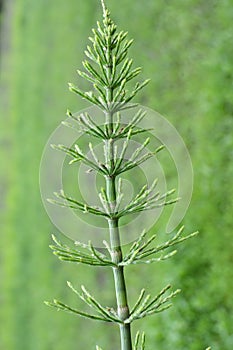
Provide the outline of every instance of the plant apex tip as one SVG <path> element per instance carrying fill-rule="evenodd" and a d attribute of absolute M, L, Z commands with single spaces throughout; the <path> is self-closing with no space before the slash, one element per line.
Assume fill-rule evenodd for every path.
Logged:
<path fill-rule="evenodd" d="M 106 9 L 107 11 L 106 6 L 104 0 L 101 0 L 102 10 L 103 8 L 103 14 L 105 18 L 106 13 Z"/>

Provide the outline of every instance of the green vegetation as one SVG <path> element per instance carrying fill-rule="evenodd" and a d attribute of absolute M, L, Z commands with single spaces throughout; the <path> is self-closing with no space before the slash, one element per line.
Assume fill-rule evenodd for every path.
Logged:
<path fill-rule="evenodd" d="M 83 163 L 88 167 L 84 177 L 89 178 L 90 171 L 100 175 L 104 181 L 103 188 L 97 188 L 101 207 L 97 207 L 77 197 L 73 198 L 66 194 L 63 189 L 58 193 L 54 193 L 57 199 L 49 199 L 50 203 L 89 215 L 93 215 L 103 218 L 107 221 L 109 234 L 104 240 L 102 249 L 95 248 L 91 239 L 88 243 L 75 241 L 76 247 L 71 247 L 60 242 L 53 236 L 54 245 L 49 245 L 56 256 L 62 261 L 98 267 L 108 267 L 112 270 L 114 278 L 115 298 L 114 306 L 108 307 L 104 306 L 82 286 L 80 292 L 74 288 L 71 282 L 67 282 L 69 288 L 85 303 L 92 309 L 91 313 L 76 309 L 55 299 L 51 302 L 45 302 L 47 306 L 93 320 L 114 323 L 119 326 L 120 336 L 120 346 L 122 350 L 145 350 L 145 333 L 136 332 L 135 341 L 132 340 L 132 325 L 134 321 L 165 311 L 172 306 L 171 301 L 181 290 L 178 289 L 167 294 L 172 285 L 165 286 L 156 296 L 152 297 L 142 289 L 133 307 L 128 306 L 131 300 L 125 279 L 125 269 L 131 265 L 140 264 L 150 264 L 163 261 L 173 256 L 176 252 L 175 247 L 190 238 L 196 236 L 197 232 L 182 237 L 184 225 L 170 238 L 164 243 L 155 245 L 157 233 L 148 237 L 148 231 L 145 227 L 143 231 L 134 241 L 127 252 L 123 252 L 121 225 L 122 218 L 143 212 L 147 210 L 157 209 L 177 202 L 176 198 L 170 199 L 175 190 L 170 190 L 164 193 L 158 191 L 158 178 L 151 184 L 145 183 L 126 203 L 122 203 L 124 197 L 129 197 L 129 193 L 123 190 L 123 181 L 122 174 L 133 169 L 134 179 L 138 176 L 134 173 L 141 164 L 156 156 L 158 152 L 164 149 L 164 145 L 149 151 L 147 147 L 151 140 L 145 136 L 150 129 L 140 127 L 140 120 L 148 118 L 148 114 L 132 102 L 139 92 L 148 84 L 149 80 L 137 82 L 132 90 L 128 90 L 128 83 L 140 74 L 141 68 L 132 68 L 133 60 L 129 58 L 128 52 L 133 40 L 128 40 L 126 32 L 118 31 L 103 0 L 103 22 L 97 22 L 97 29 L 92 29 L 93 36 L 89 38 L 92 43 L 85 52 L 87 59 L 82 62 L 85 71 L 78 70 L 78 75 L 92 84 L 92 92 L 86 92 L 69 82 L 69 89 L 101 110 L 104 117 L 104 125 L 96 114 L 97 110 L 93 112 L 80 112 L 76 117 L 71 111 L 66 112 L 71 122 L 65 122 L 66 126 L 84 133 L 84 137 L 93 142 L 97 139 L 101 145 L 101 151 L 94 149 L 93 144 L 89 142 L 90 156 L 79 148 L 80 140 L 76 139 L 74 145 L 51 144 L 55 150 L 61 151 L 70 158 L 69 165 L 76 163 Z M 134 150 L 130 149 L 130 145 L 138 135 L 143 135 L 144 139 Z M 126 124 L 121 113 L 130 109 L 133 115 Z M 95 186 L 92 182 L 92 190 L 94 195 Z M 97 350 L 102 350 L 96 345 Z"/>
<path fill-rule="evenodd" d="M 131 51 L 136 63 L 143 67 L 143 76 L 153 78 L 146 91 L 141 93 L 139 101 L 165 115 L 176 127 L 183 137 L 191 153 L 195 175 L 194 197 L 184 223 L 188 231 L 198 229 L 201 233 L 197 239 L 185 247 L 184 251 L 161 267 L 146 266 L 138 277 L 138 270 L 133 268 L 126 277 L 130 285 L 138 285 L 137 280 L 144 278 L 147 290 L 159 286 L 156 275 L 161 276 L 161 284 L 174 277 L 173 285 L 182 288 L 182 297 L 176 299 L 176 307 L 154 319 L 143 320 L 143 329 L 148 331 L 147 347 L 153 349 L 156 343 L 159 349 L 183 349 L 198 350 L 210 344 L 214 350 L 230 350 L 233 346 L 232 324 L 233 304 L 231 293 L 233 281 L 232 258 L 233 245 L 232 237 L 232 178 L 233 170 L 232 155 L 233 107 L 231 95 L 232 87 L 232 5 L 230 0 L 197 2 L 193 0 L 175 2 L 153 1 L 108 1 L 118 27 L 129 30 L 130 36 L 137 39 Z M 58 263 L 47 248 L 51 238 L 45 232 L 56 232 L 46 215 L 40 199 L 38 180 L 39 165 L 43 146 L 65 112 L 65 105 L 73 110 L 88 106 L 67 91 L 67 82 L 72 80 L 74 69 L 81 61 L 86 43 L 84 39 L 100 14 L 98 1 L 39 1 L 19 0 L 11 5 L 10 32 L 3 34 L 9 37 L 9 48 L 3 59 L 1 78 L 1 112 L 4 128 L 1 128 L 1 216 L 1 306 L 0 311 L 1 331 L 0 348 L 10 350 L 75 349 L 79 343 L 84 348 L 94 348 L 97 336 L 102 347 L 107 349 L 109 343 L 115 344 L 116 340 L 112 328 L 93 323 L 91 337 L 85 335 L 90 321 L 80 321 L 60 312 L 55 318 L 54 313 L 43 306 L 43 300 L 49 299 L 56 284 L 57 295 L 67 302 L 75 301 L 64 286 L 66 281 L 77 275 L 78 282 L 83 283 L 88 272 L 90 290 L 98 283 L 100 287 L 98 293 L 104 298 L 110 299 L 112 292 L 109 281 L 99 272 L 95 273 L 84 267 L 77 273 L 76 268 Z M 163 331 L 166 326 L 166 338 Z"/>

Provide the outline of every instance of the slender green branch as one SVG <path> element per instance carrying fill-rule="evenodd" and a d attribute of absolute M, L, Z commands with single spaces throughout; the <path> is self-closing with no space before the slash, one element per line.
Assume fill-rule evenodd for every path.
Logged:
<path fill-rule="evenodd" d="M 134 343 L 133 350 L 144 350 L 145 348 L 145 333 L 143 332 L 141 336 L 139 330 L 136 334 Z M 141 338 L 141 345 L 140 342 L 140 336 Z"/>
<path fill-rule="evenodd" d="M 54 298 L 53 302 L 45 302 L 46 305 L 52 307 L 57 308 L 55 309 L 62 310 L 68 312 L 73 313 L 79 316 L 95 320 L 108 322 L 112 322 L 112 321 L 108 319 L 103 317 L 99 317 L 99 316 L 86 313 L 75 309 L 55 299 Z"/>
<path fill-rule="evenodd" d="M 56 245 L 50 245 L 50 247 L 53 251 L 54 255 L 56 255 L 60 260 L 69 262 L 78 263 L 82 263 L 87 265 L 98 266 L 115 266 L 115 264 L 106 256 L 97 252 L 97 251 L 92 245 L 90 241 L 88 246 L 82 245 L 83 250 L 84 249 L 89 251 L 88 252 L 75 248 L 71 248 L 57 240 L 57 238 L 53 235 L 52 234 L 52 238 L 55 244 Z M 76 246 L 77 244 L 79 242 L 76 242 Z"/>
<path fill-rule="evenodd" d="M 144 259 L 155 255 L 181 243 L 185 241 L 190 238 L 195 237 L 198 233 L 198 231 L 190 234 L 186 236 L 182 237 L 181 236 L 184 230 L 184 226 L 182 226 L 174 236 L 166 242 L 156 246 L 152 248 L 148 248 L 156 238 L 156 234 L 152 235 L 149 239 L 145 240 L 145 238 L 148 232 L 144 231 L 142 233 L 136 241 L 132 245 L 129 250 L 129 252 L 125 255 L 121 265 L 125 266 L 125 265 L 141 263 L 150 263 L 159 261 L 167 259 L 173 256 L 178 251 L 174 250 L 164 255 L 163 254 L 156 258 L 151 258 L 147 260 Z"/>

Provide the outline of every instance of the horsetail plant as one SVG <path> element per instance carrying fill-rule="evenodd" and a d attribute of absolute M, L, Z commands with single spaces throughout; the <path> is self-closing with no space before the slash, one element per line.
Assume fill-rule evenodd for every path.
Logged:
<path fill-rule="evenodd" d="M 113 270 L 117 309 L 102 306 L 96 299 L 83 285 L 78 292 L 69 281 L 67 286 L 85 303 L 93 309 L 93 313 L 82 312 L 57 300 L 45 303 L 49 306 L 91 319 L 101 321 L 114 323 L 119 326 L 121 343 L 121 350 L 145 350 L 145 334 L 137 332 L 133 342 L 131 332 L 131 324 L 136 320 L 168 309 L 171 305 L 171 301 L 181 290 L 171 291 L 171 286 L 169 285 L 162 289 L 154 298 L 143 289 L 131 310 L 129 309 L 127 291 L 124 273 L 124 269 L 131 264 L 151 263 L 163 260 L 173 256 L 177 252 L 171 248 L 196 235 L 198 232 L 183 236 L 184 227 L 180 228 L 174 236 L 164 243 L 154 246 L 156 235 L 149 236 L 145 230 L 131 246 L 127 253 L 123 255 L 119 229 L 119 220 L 128 215 L 174 203 L 178 199 L 169 199 L 174 191 L 169 191 L 162 195 L 156 191 L 157 180 L 150 186 L 144 185 L 140 191 L 129 203 L 122 207 L 122 181 L 119 175 L 138 166 L 161 151 L 163 146 L 158 147 L 154 152 L 146 152 L 146 148 L 149 142 L 149 138 L 132 153 L 128 160 L 125 156 L 129 143 L 135 135 L 149 130 L 138 128 L 139 122 L 144 118 L 146 113 L 141 110 L 134 114 L 131 121 L 126 125 L 121 122 L 121 112 L 129 108 L 133 110 L 138 104 L 130 103 L 140 90 L 147 85 L 149 79 L 141 83 L 137 82 L 132 91 L 126 91 L 127 83 L 139 75 L 141 68 L 132 69 L 132 60 L 128 58 L 128 51 L 133 41 L 127 39 L 127 32 L 117 32 L 117 28 L 110 17 L 110 13 L 102 0 L 103 14 L 103 23 L 97 22 L 97 29 L 93 29 L 93 37 L 90 38 L 92 46 L 87 46 L 85 53 L 88 59 L 83 62 L 84 71 L 77 70 L 80 76 L 93 84 L 93 91 L 89 92 L 84 91 L 70 83 L 69 89 L 93 105 L 98 107 L 105 115 L 105 124 L 101 126 L 87 113 L 81 113 L 77 118 L 69 110 L 66 114 L 76 122 L 79 129 L 89 136 L 101 140 L 103 147 L 105 159 L 104 164 L 99 160 L 90 142 L 89 147 L 91 158 L 83 152 L 77 144 L 72 148 L 61 145 L 52 145 L 55 149 L 65 152 L 71 159 L 70 164 L 81 162 L 105 178 L 105 187 L 101 189 L 99 196 L 101 207 L 95 207 L 70 197 L 62 191 L 55 194 L 58 200 L 50 200 L 50 202 L 69 208 L 105 218 L 108 222 L 109 234 L 109 242 L 104 241 L 105 251 L 96 249 L 91 241 L 87 244 L 76 242 L 74 246 L 70 247 L 60 242 L 56 237 L 52 236 L 54 244 L 50 246 L 54 253 L 60 260 L 94 266 L 107 266 Z M 116 141 L 124 139 L 120 151 L 117 150 Z M 102 350 L 97 345 L 95 350 Z"/>

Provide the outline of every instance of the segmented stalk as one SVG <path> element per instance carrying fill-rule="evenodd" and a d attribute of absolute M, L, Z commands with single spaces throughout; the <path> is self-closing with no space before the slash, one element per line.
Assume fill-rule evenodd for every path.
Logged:
<path fill-rule="evenodd" d="M 126 320 L 129 316 L 129 310 L 127 298 L 127 293 L 123 266 L 113 267 L 113 272 L 117 305 L 117 309 L 118 317 L 122 320 Z M 118 220 L 114 218 L 108 218 L 109 231 L 111 248 L 111 254 L 112 262 L 119 264 L 122 260 L 122 253 Z M 112 213 L 115 211 L 116 199 L 116 194 L 115 175 L 111 176 L 106 176 L 106 190 Z M 131 325 L 122 323 L 120 326 L 121 350 L 132 350 L 131 329 Z M 113 169 L 114 165 L 114 140 L 110 138 L 111 139 L 105 140 L 106 154 L 106 165 Z M 106 112 L 106 126 L 109 131 L 109 134 L 111 134 L 113 130 L 113 112 Z M 107 71 L 108 78 L 110 78 L 112 73 L 112 64 L 111 49 L 108 53 L 109 63 L 109 67 Z M 112 88 L 107 88 L 107 101 L 110 105 L 113 100 L 113 92 Z"/>
<path fill-rule="evenodd" d="M 129 311 L 127 299 L 126 285 L 125 281 L 124 272 L 124 266 L 116 266 L 118 267 L 113 267 L 113 271 L 115 287 L 116 298 L 117 304 L 117 309 L 118 315 L 121 320 L 126 320 L 129 316 Z M 122 251 L 121 246 L 118 219 L 108 219 L 111 248 L 111 254 L 112 262 L 119 264 L 122 260 Z M 120 324 L 121 350 L 132 350 L 131 331 L 130 324 Z M 113 212 L 115 205 L 116 197 L 115 178 L 106 177 L 106 186 L 107 194 L 111 204 L 112 210 Z M 109 150 L 108 154 L 111 155 L 113 148 L 113 142 L 110 140 L 107 141 L 107 146 Z M 107 161 L 111 162 L 111 158 Z"/>

